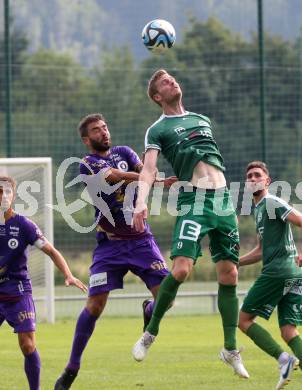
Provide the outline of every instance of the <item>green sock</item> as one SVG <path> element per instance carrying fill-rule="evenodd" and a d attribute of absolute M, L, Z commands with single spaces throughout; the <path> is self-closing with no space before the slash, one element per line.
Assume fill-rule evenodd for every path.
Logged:
<path fill-rule="evenodd" d="M 151 320 L 146 329 L 149 333 L 155 336 L 159 333 L 159 324 L 165 313 L 175 298 L 179 287 L 182 282 L 177 281 L 170 273 L 161 283 L 155 303 L 153 311 Z"/>
<path fill-rule="evenodd" d="M 224 335 L 224 348 L 228 350 L 236 350 L 236 334 L 238 323 L 238 319 L 239 307 L 238 298 L 236 294 L 236 286 L 226 285 L 219 284 L 218 295 L 218 308 L 221 315 L 223 327 Z"/>
<path fill-rule="evenodd" d="M 288 345 L 291 349 L 296 357 L 300 360 L 300 368 L 302 371 L 302 341 L 299 335 L 298 335 L 294 337 L 288 342 Z"/>
<path fill-rule="evenodd" d="M 253 323 L 248 329 L 246 333 L 248 337 L 249 337 L 253 340 L 255 344 L 265 352 L 276 359 L 277 361 L 283 350 L 279 344 L 273 339 L 269 332 L 256 323 Z"/>

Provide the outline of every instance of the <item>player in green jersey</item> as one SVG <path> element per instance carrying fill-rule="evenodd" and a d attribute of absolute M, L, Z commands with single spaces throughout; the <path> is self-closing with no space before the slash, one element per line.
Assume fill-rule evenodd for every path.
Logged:
<path fill-rule="evenodd" d="M 149 79 L 148 94 L 152 101 L 159 105 L 163 112 L 161 116 L 147 131 L 145 141 L 145 162 L 140 176 L 138 197 L 133 222 L 137 231 L 143 231 L 147 212 L 146 199 L 156 176 L 156 166 L 160 151 L 172 166 L 177 177 L 184 184 L 178 198 L 178 210 L 189 209 L 188 213 L 179 213 L 174 229 L 171 256 L 173 260 L 172 271 L 161 284 L 152 317 L 143 335 L 135 345 L 132 352 L 135 360 L 142 361 L 159 330 L 159 324 L 165 312 L 175 297 L 179 287 L 189 275 L 196 260 L 201 253 L 200 242 L 205 235 L 209 235 L 211 255 L 216 267 L 219 286 L 218 291 L 218 306 L 222 319 L 224 334 L 224 347 L 220 353 L 220 358 L 234 369 L 235 374 L 247 379 L 249 376 L 243 365 L 236 343 L 236 332 L 239 310 L 236 289 L 238 273 L 237 268 L 239 257 L 239 238 L 236 215 L 226 185 L 224 174 L 224 162 L 212 134 L 211 122 L 206 116 L 186 111 L 182 103 L 182 91 L 176 79 L 161 68 Z M 223 214 L 217 211 L 222 208 Z"/>
<path fill-rule="evenodd" d="M 263 263 L 262 271 L 244 300 L 239 317 L 239 328 L 251 338 L 258 347 L 277 360 L 279 364 L 280 376 L 276 389 L 281 389 L 290 379 L 291 372 L 299 366 L 299 359 L 302 363 L 302 342 L 297 329 L 297 325 L 302 325 L 302 252 L 298 255 L 292 234 L 290 224 L 302 227 L 302 214 L 277 197 L 269 194 L 268 189 L 271 180 L 266 165 L 260 161 L 254 161 L 248 164 L 246 171 L 247 188 L 253 193 L 254 211 L 258 240 L 257 246 L 251 251 L 245 255 L 240 257 L 240 266 L 256 263 L 262 259 Z M 277 305 L 278 311 L 278 318 L 281 335 L 296 356 L 289 355 L 272 337 L 265 329 L 255 322 L 257 315 L 268 320 Z"/>

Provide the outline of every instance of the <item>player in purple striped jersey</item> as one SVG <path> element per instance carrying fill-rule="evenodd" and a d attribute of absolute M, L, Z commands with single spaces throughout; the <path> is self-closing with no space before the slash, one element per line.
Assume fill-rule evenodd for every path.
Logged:
<path fill-rule="evenodd" d="M 123 288 L 123 279 L 127 272 L 130 271 L 140 277 L 155 298 L 160 284 L 168 272 L 167 267 L 148 225 L 139 234 L 131 225 L 135 199 L 135 191 L 128 191 L 131 186 L 126 185 L 137 181 L 143 165 L 136 153 L 127 146 L 111 146 L 111 137 L 104 117 L 100 114 L 91 114 L 82 119 L 79 125 L 79 130 L 82 140 L 91 153 L 84 157 L 80 169 L 83 181 L 95 206 L 95 216 L 97 221 L 97 246 L 94 251 L 92 264 L 90 268 L 89 295 L 86 305 L 79 317 L 77 323 L 70 357 L 67 366 L 55 385 L 55 390 L 62 390 L 69 389 L 79 371 L 82 354 L 93 331 L 97 320 L 104 310 L 110 291 Z M 153 308 L 153 301 L 151 300 L 143 303 L 145 327 L 151 315 Z M 165 180 L 165 185 L 170 185 L 178 179 L 174 177 Z M 130 200 L 125 207 L 127 196 Z"/>
<path fill-rule="evenodd" d="M 32 296 L 32 288 L 27 266 L 28 256 L 27 249 L 28 245 L 34 245 L 47 254 L 62 273 L 64 274 L 66 286 L 73 285 L 84 291 L 88 290 L 84 284 L 73 276 L 66 262 L 61 254 L 48 242 L 39 229 L 32 221 L 25 217 L 14 212 L 12 205 L 15 196 L 16 184 L 12 178 L 3 175 L 0 179 L 0 325 L 6 320 L 18 335 L 19 344 L 25 360 L 24 365 L 25 372 L 28 380 L 30 390 L 40 390 L 40 359 L 36 347 L 35 332 L 36 316 L 34 304 Z"/>

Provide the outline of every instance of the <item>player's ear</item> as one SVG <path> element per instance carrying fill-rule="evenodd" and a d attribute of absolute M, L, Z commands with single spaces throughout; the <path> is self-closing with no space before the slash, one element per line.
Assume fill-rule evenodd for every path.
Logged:
<path fill-rule="evenodd" d="M 269 186 L 270 185 L 272 181 L 270 177 L 267 177 L 266 181 L 266 185 Z"/>
<path fill-rule="evenodd" d="M 157 93 L 153 95 L 153 99 L 156 103 L 160 103 L 161 102 L 161 98 L 160 94 Z"/>
<path fill-rule="evenodd" d="M 87 146 L 89 146 L 89 138 L 87 137 L 82 137 L 82 142 Z"/>

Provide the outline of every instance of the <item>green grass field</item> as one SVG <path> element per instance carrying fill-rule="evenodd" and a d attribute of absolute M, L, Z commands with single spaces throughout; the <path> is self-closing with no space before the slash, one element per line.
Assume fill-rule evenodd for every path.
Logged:
<path fill-rule="evenodd" d="M 247 381 L 234 376 L 231 369 L 218 360 L 217 355 L 222 345 L 222 335 L 219 315 L 203 315 L 205 316 L 169 317 L 162 323 L 160 336 L 150 351 L 146 361 L 138 363 L 133 360 L 131 354 L 132 345 L 141 334 L 142 321 L 138 318 L 115 318 L 105 317 L 98 322 L 95 332 L 85 352 L 81 371 L 72 388 L 76 390 L 117 389 L 129 390 L 140 389 L 151 390 L 188 389 L 241 390 L 250 389 L 265 390 L 274 389 L 279 376 L 276 362 L 254 346 L 247 337 L 239 332 L 239 345 L 245 346 L 243 358 L 251 378 Z M 66 364 L 70 349 L 75 321 L 65 321 L 54 325 L 38 324 L 37 335 L 38 347 L 42 361 L 41 390 L 52 390 L 55 380 Z M 1 348 L 0 352 L 1 372 L 0 390 L 24 390 L 28 388 L 23 369 L 23 360 L 17 344 L 17 337 L 8 326 L 4 325 L 0 330 Z M 287 390 L 302 390 L 302 371 L 295 371 Z M 259 320 L 280 340 L 275 316 L 269 322 Z"/>

